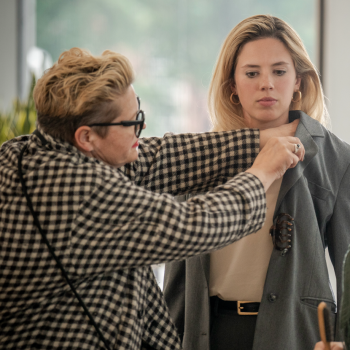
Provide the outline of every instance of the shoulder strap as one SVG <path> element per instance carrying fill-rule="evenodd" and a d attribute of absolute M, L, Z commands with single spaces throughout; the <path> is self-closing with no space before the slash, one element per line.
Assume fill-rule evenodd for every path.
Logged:
<path fill-rule="evenodd" d="M 85 313 L 88 317 L 92 323 L 98 334 L 100 339 L 104 344 L 108 350 L 110 350 L 109 346 L 106 340 L 100 330 L 98 326 L 78 293 L 70 280 L 66 271 L 64 267 L 54 251 L 48 240 L 46 235 L 42 229 L 39 221 L 37 216 L 35 212 L 30 198 L 28 194 L 27 188 L 24 179 L 22 169 L 22 164 L 23 154 L 27 148 L 26 144 L 21 150 L 18 160 L 18 173 L 19 177 L 22 187 L 22 191 L 26 199 L 28 206 L 33 217 L 35 226 L 37 227 L 41 235 L 43 240 L 47 246 L 51 254 L 56 262 L 68 284 L 78 300 Z M 44 146 L 47 142 L 39 131 L 35 129 L 34 134 L 39 137 Z"/>

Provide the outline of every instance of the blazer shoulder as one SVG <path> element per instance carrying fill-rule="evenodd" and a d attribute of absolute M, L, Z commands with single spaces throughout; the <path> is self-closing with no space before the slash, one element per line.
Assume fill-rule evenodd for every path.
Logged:
<path fill-rule="evenodd" d="M 344 163 L 350 163 L 350 145 L 324 126 L 321 123 L 307 115 L 304 112 L 300 111 L 299 115 L 302 123 L 317 145 L 319 155 L 324 156 L 329 159 L 331 157 L 335 157 L 335 159 L 340 160 Z"/>
<path fill-rule="evenodd" d="M 341 139 L 339 137 L 329 130 L 322 126 L 322 128 L 324 132 L 324 139 L 323 141 L 324 145 L 322 148 L 326 155 L 328 155 L 331 151 L 338 160 L 349 164 L 350 162 L 350 144 L 349 144 Z"/>

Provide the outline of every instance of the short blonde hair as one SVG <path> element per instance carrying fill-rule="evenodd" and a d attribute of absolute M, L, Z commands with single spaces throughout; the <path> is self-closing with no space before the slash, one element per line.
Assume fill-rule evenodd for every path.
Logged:
<path fill-rule="evenodd" d="M 74 144 L 74 133 L 80 126 L 99 122 L 110 122 L 116 118 L 119 113 L 116 109 L 116 105 L 111 103 L 119 96 L 123 95 L 128 87 L 132 84 L 134 77 L 134 71 L 128 59 L 123 55 L 105 50 L 101 56 L 94 56 L 85 49 L 73 48 L 62 53 L 57 61 L 38 81 L 34 89 L 33 95 L 38 116 L 38 124 L 44 131 L 52 136 Z M 108 128 L 96 127 L 96 131 L 104 138 Z"/>
<path fill-rule="evenodd" d="M 302 98 L 300 102 L 291 103 L 290 110 L 299 109 L 326 126 L 330 123 L 326 107 L 324 101 L 324 97 L 322 88 L 317 70 L 310 59 L 300 37 L 287 23 L 280 19 L 269 15 L 255 15 L 244 20 L 231 30 L 224 42 L 219 55 L 213 75 L 209 90 L 208 101 L 209 113 L 213 126 L 213 130 L 230 130 L 245 127 L 241 105 L 235 105 L 230 102 L 231 86 L 234 81 L 234 75 L 238 57 L 244 45 L 249 42 L 263 38 L 274 38 L 281 41 L 286 47 L 290 53 L 294 64 L 297 76 L 301 78 L 300 92 L 302 93 Z"/>

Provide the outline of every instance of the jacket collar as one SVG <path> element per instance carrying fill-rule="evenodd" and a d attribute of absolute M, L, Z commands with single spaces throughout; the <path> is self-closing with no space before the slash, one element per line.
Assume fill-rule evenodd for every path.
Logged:
<path fill-rule="evenodd" d="M 66 141 L 59 139 L 54 138 L 50 135 L 46 133 L 38 126 L 36 130 L 32 133 L 31 140 L 37 147 L 43 148 L 47 150 L 53 150 L 57 152 L 65 154 L 69 154 L 71 158 L 79 161 L 88 162 L 99 162 L 97 159 L 89 157 L 85 155 L 81 152 L 73 145 Z"/>
<path fill-rule="evenodd" d="M 318 152 L 318 147 L 313 138 L 316 137 L 325 137 L 324 131 L 320 123 L 310 117 L 302 111 L 289 111 L 289 121 L 291 122 L 296 119 L 300 117 L 300 121 L 296 131 L 295 136 L 299 138 L 305 148 L 305 152 L 304 161 L 299 163 L 295 168 L 287 170 L 284 176 L 279 194 L 276 205 L 275 214 L 278 213 L 281 204 L 284 198 L 288 192 L 294 185 L 299 179 L 302 175 L 305 169 Z"/>
<path fill-rule="evenodd" d="M 208 254 L 201 254 L 200 257 L 199 255 L 202 266 L 203 271 L 207 284 L 208 288 L 208 292 L 209 292 L 210 276 L 210 253 L 206 253 Z"/>
<path fill-rule="evenodd" d="M 310 117 L 305 113 L 302 111 L 298 110 L 294 110 L 289 112 L 289 122 L 291 122 L 295 120 L 296 119 L 300 119 L 300 123 L 297 129 L 296 134 L 295 136 L 300 137 L 297 135 L 301 123 L 305 127 L 310 135 L 314 137 L 324 137 L 324 131 L 320 123 L 314 119 Z"/>
<path fill-rule="evenodd" d="M 79 152 L 78 149 L 71 144 L 67 142 L 60 139 L 53 138 L 52 136 L 46 133 L 38 126 L 36 130 L 32 133 L 37 137 L 32 140 L 40 147 L 43 147 L 49 149 L 53 149 L 61 151 L 65 151 L 69 153 L 74 153 Z"/>

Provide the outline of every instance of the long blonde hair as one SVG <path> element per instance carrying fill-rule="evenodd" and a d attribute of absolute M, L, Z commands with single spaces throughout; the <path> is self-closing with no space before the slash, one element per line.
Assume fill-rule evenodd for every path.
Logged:
<path fill-rule="evenodd" d="M 241 105 L 235 105 L 230 102 L 231 86 L 234 80 L 234 75 L 238 57 L 244 45 L 249 42 L 263 38 L 274 38 L 281 41 L 286 47 L 290 53 L 294 64 L 297 76 L 301 78 L 300 91 L 302 94 L 302 98 L 300 102 L 291 102 L 290 110 L 298 109 L 303 111 L 311 117 L 317 120 L 325 126 L 328 126 L 329 120 L 328 113 L 324 101 L 324 96 L 318 73 L 316 68 L 311 61 L 301 39 L 298 35 L 287 23 L 280 19 L 269 15 L 257 15 L 245 19 L 233 28 L 225 40 L 221 49 L 216 65 L 210 85 L 208 99 L 209 114 L 213 125 L 213 130 L 231 130 L 246 127 L 244 122 L 242 109 Z"/>

